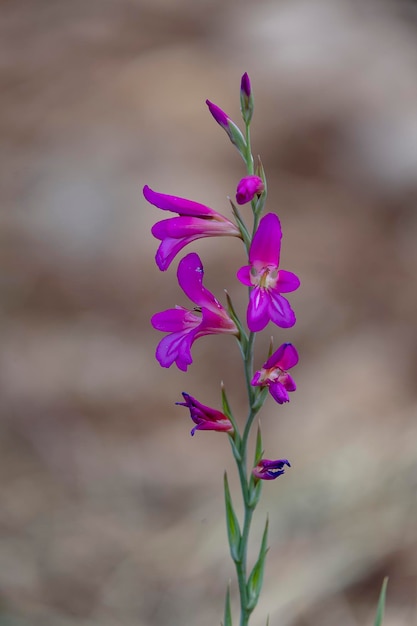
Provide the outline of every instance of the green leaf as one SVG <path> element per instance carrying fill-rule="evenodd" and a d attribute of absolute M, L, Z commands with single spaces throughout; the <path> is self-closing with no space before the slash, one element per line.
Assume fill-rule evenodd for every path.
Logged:
<path fill-rule="evenodd" d="M 248 604 L 247 609 L 251 611 L 255 608 L 262 587 L 266 556 L 268 551 L 267 545 L 268 535 L 268 530 L 269 522 L 267 518 L 263 535 L 258 559 L 253 568 L 248 580 L 247 587 Z"/>
<path fill-rule="evenodd" d="M 376 617 L 375 622 L 375 626 L 381 626 L 384 614 L 384 610 L 386 598 L 386 592 L 388 581 L 388 577 L 385 577 L 383 581 L 381 590 L 379 598 Z"/>
<path fill-rule="evenodd" d="M 230 551 L 233 560 L 236 562 L 240 562 L 240 554 L 241 534 L 238 520 L 233 507 L 227 478 L 227 474 L 225 471 L 224 478 L 225 506 L 226 510 L 226 521 L 228 536 Z"/>
<path fill-rule="evenodd" d="M 224 621 L 224 626 L 232 626 L 231 606 L 230 601 L 230 582 L 227 588 L 225 604 Z"/>

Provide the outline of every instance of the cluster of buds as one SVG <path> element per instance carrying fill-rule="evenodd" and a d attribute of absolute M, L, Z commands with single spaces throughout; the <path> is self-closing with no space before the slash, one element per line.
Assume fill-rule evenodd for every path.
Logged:
<path fill-rule="evenodd" d="M 247 164 L 248 174 L 238 182 L 235 197 L 237 205 L 251 204 L 254 217 L 253 237 L 250 235 L 236 205 L 231 201 L 233 216 L 229 218 L 208 206 L 185 198 L 159 193 L 145 186 L 143 192 L 147 201 L 158 208 L 177 215 L 158 222 L 152 228 L 152 235 L 160 241 L 155 260 L 160 271 L 166 271 L 179 253 L 199 238 L 231 236 L 242 240 L 246 248 L 248 263 L 236 272 L 237 280 L 249 288 L 249 300 L 246 314 L 247 332 L 240 321 L 230 300 L 226 307 L 203 285 L 204 269 L 200 257 L 193 251 L 180 260 L 177 271 L 178 284 L 194 305 L 191 309 L 179 306 L 157 313 L 150 319 L 154 328 L 168 334 L 158 343 L 156 357 L 161 366 L 167 368 L 174 364 L 184 372 L 193 361 L 191 351 L 194 341 L 203 336 L 213 334 L 234 335 L 241 346 L 248 346 L 248 337 L 263 330 L 270 322 L 283 329 L 294 327 L 296 316 L 284 294 L 295 291 L 301 285 L 298 277 L 293 273 L 280 268 L 280 254 L 282 235 L 280 220 L 275 213 L 267 213 L 261 217 L 267 196 L 265 175 L 260 160 L 255 172 L 250 151 L 248 130 L 253 114 L 253 97 L 249 77 L 245 72 L 241 81 L 240 99 L 242 116 L 247 132 L 246 137 L 226 113 L 210 101 L 206 101 L 211 115 L 224 130 Z M 277 403 L 282 404 L 289 401 L 289 392 L 296 390 L 296 383 L 287 371 L 298 363 L 298 353 L 292 343 L 284 343 L 268 358 L 260 370 L 254 373 L 250 383 L 259 396 L 262 390 L 268 390 Z M 229 415 L 204 405 L 190 395 L 183 392 L 184 402 L 179 404 L 188 408 L 194 424 L 191 434 L 198 430 L 212 430 L 227 433 L 232 440 L 238 435 Z M 286 459 L 272 460 L 260 459 L 252 472 L 254 480 L 269 480 L 283 474 L 285 466 L 291 466 Z"/>

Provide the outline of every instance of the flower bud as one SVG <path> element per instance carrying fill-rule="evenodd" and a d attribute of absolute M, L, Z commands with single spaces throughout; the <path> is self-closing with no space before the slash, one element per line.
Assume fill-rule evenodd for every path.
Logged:
<path fill-rule="evenodd" d="M 242 205 L 249 202 L 253 199 L 255 195 L 261 195 L 264 189 L 264 184 L 261 178 L 257 176 L 249 175 L 240 180 L 237 187 L 236 196 L 236 200 L 239 205 Z"/>
<path fill-rule="evenodd" d="M 249 77 L 247 73 L 245 72 L 242 77 L 241 82 L 240 98 L 241 106 L 241 110 L 243 119 L 247 125 L 250 123 L 253 113 L 254 103 L 251 89 L 251 85 Z"/>
<path fill-rule="evenodd" d="M 231 142 L 235 145 L 244 160 L 245 160 L 246 150 L 246 142 L 242 133 L 238 127 L 227 115 L 222 109 L 208 100 L 205 100 L 211 114 L 215 120 L 227 133 Z"/>

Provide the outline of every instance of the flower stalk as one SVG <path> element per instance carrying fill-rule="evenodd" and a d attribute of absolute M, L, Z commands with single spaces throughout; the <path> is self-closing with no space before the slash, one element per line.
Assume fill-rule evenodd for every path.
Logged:
<path fill-rule="evenodd" d="M 273 354 L 272 345 L 263 367 L 254 372 L 256 335 L 271 322 L 283 330 L 294 326 L 296 319 L 290 304 L 283 295 L 296 290 L 300 283 L 296 275 L 280 268 L 280 254 L 282 234 L 280 220 L 273 212 L 262 216 L 267 196 L 266 176 L 259 156 L 255 173 L 255 161 L 252 153 L 250 128 L 254 109 L 254 101 L 250 80 L 246 72 L 241 79 L 240 97 L 241 111 L 245 129 L 244 134 L 227 114 L 211 101 L 206 102 L 212 117 L 224 130 L 244 161 L 247 170 L 236 187 L 236 204 L 230 199 L 232 214 L 231 219 L 205 205 L 180 197 L 160 193 L 144 186 L 145 199 L 158 208 L 178 215 L 158 222 L 151 231 L 160 242 L 155 261 L 162 272 L 167 270 L 178 253 L 198 239 L 229 236 L 243 241 L 248 263 L 237 271 L 237 279 L 248 289 L 248 303 L 245 326 L 226 291 L 226 308 L 203 285 L 204 269 L 200 257 L 192 251 L 179 261 L 177 273 L 178 284 L 195 305 L 191 310 L 180 306 L 155 314 L 151 321 L 154 328 L 168 334 L 157 344 L 156 357 L 162 367 L 169 367 L 174 364 L 184 373 L 192 362 L 191 348 L 195 340 L 205 335 L 218 334 L 235 335 L 242 359 L 248 409 L 244 423 L 233 414 L 223 382 L 221 386 L 222 411 L 204 404 L 183 391 L 184 402 L 177 403 L 189 410 L 193 426 L 191 434 L 211 430 L 228 436 L 238 475 L 243 506 L 242 520 L 236 515 L 234 504 L 235 497 L 230 491 L 228 477 L 224 473 L 224 490 L 227 532 L 230 554 L 235 566 L 240 602 L 239 626 L 248 626 L 250 617 L 258 602 L 263 582 L 268 540 L 268 518 L 266 522 L 257 558 L 254 564 L 248 563 L 248 548 L 253 517 L 261 495 L 263 480 L 269 481 L 281 476 L 290 464 L 287 459 L 265 460 L 261 432 L 259 425 L 253 463 L 248 460 L 248 448 L 254 422 L 269 394 L 279 405 L 289 401 L 288 393 L 296 390 L 296 384 L 287 370 L 298 364 L 298 353 L 291 343 L 282 344 Z M 227 587 L 224 615 L 224 626 L 233 626 L 231 606 L 231 588 Z M 251 205 L 253 223 L 249 226 L 237 205 Z"/>

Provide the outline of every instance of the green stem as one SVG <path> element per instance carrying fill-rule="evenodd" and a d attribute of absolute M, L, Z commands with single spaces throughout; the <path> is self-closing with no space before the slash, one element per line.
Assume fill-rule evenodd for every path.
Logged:
<path fill-rule="evenodd" d="M 246 161 L 247 171 L 248 175 L 253 175 L 254 173 L 254 162 L 251 149 L 250 130 L 250 125 L 246 123 Z"/>
<path fill-rule="evenodd" d="M 240 558 L 236 565 L 236 569 L 240 595 L 241 616 L 240 617 L 240 626 L 248 626 L 250 615 L 252 610 L 248 609 L 247 586 L 247 557 L 249 536 L 254 509 L 249 501 L 250 495 L 247 464 L 247 453 L 248 441 L 252 424 L 257 412 L 253 407 L 254 397 L 254 393 L 251 384 L 253 373 L 253 352 L 255 337 L 255 333 L 250 332 L 247 347 L 244 357 L 244 366 L 247 391 L 249 406 L 249 412 L 240 446 L 240 460 L 237 460 L 237 465 L 241 487 L 244 506 L 244 521 L 241 538 L 240 551 Z"/>
<path fill-rule="evenodd" d="M 244 365 L 245 380 L 249 407 L 247 419 L 242 437 L 238 432 L 239 450 L 239 458 L 235 457 L 239 476 L 244 507 L 244 518 L 239 551 L 239 558 L 235 564 L 240 596 L 240 626 L 248 626 L 253 607 L 249 608 L 247 582 L 248 578 L 247 561 L 248 543 L 252 519 L 255 507 L 254 503 L 250 501 L 251 494 L 250 485 L 251 469 L 248 478 L 247 455 L 248 442 L 253 422 L 260 408 L 255 406 L 256 395 L 251 384 L 253 376 L 253 364 L 255 333 L 250 332 L 245 347 L 240 344 Z M 246 123 L 246 153 L 245 158 L 248 176 L 254 174 L 254 162 L 251 149 L 250 132 L 250 125 Z M 259 221 L 254 212 L 254 226 L 253 233 L 255 232 Z"/>

